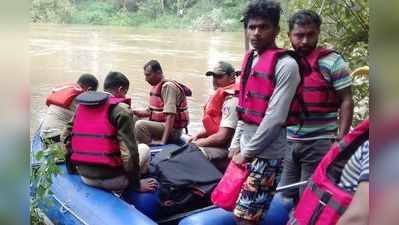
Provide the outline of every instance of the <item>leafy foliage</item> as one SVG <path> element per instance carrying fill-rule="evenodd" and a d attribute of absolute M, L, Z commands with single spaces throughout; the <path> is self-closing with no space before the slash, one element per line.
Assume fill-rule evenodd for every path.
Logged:
<path fill-rule="evenodd" d="M 71 17 L 73 9 L 73 6 L 70 0 L 33 0 L 32 3 L 32 22 L 55 23 L 66 23 L 70 22 Z"/>
<path fill-rule="evenodd" d="M 86 1 L 76 6 L 72 16 L 72 23 L 83 24 L 92 24 L 99 25 L 108 24 L 110 20 L 116 11 L 114 7 L 111 3 L 104 2 L 100 2 Z"/>
<path fill-rule="evenodd" d="M 355 104 L 354 114 L 354 118 L 352 122 L 352 126 L 356 125 L 363 120 L 369 116 L 369 82 L 367 77 L 355 77 L 353 81 L 353 89 L 352 87 L 353 95 L 353 100 Z"/>
<path fill-rule="evenodd" d="M 59 144 L 51 144 L 49 148 L 45 150 L 38 151 L 35 156 L 38 161 L 42 161 L 39 167 L 31 169 L 30 182 L 31 190 L 32 194 L 31 199 L 30 210 L 31 224 L 36 225 L 43 224 L 43 221 L 41 217 L 41 212 L 39 208 L 39 204 L 51 204 L 48 198 L 53 194 L 50 188 L 52 184 L 52 178 L 57 175 L 61 173 L 59 168 L 56 163 L 60 160 L 64 160 L 64 154 L 62 149 Z"/>

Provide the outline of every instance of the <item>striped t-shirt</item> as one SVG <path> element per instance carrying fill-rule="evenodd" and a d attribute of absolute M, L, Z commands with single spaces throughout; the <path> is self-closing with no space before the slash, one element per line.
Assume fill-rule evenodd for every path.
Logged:
<path fill-rule="evenodd" d="M 349 192 L 354 193 L 357 189 L 360 182 L 369 181 L 369 142 L 367 141 L 357 149 L 353 156 L 349 160 L 345 166 L 342 173 L 340 181 L 339 186 Z"/>
<path fill-rule="evenodd" d="M 287 127 L 287 133 L 288 139 L 295 140 L 304 140 L 327 139 L 333 139 L 336 137 L 338 129 L 337 124 L 337 112 L 336 112 L 319 115 L 308 115 L 303 123 L 301 127 L 299 125 Z M 333 88 L 337 91 L 352 85 L 352 79 L 350 75 L 350 71 L 347 61 L 346 63 L 342 56 L 336 53 L 332 53 L 318 60 L 320 70 L 325 79 L 332 84 Z"/>

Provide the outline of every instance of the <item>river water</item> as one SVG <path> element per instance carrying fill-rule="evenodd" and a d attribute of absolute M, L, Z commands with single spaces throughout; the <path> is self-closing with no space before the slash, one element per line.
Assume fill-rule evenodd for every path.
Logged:
<path fill-rule="evenodd" d="M 219 60 L 230 62 L 235 68 L 239 69 L 244 50 L 243 34 L 239 32 L 232 33 L 228 32 L 200 32 L 138 29 L 126 27 L 93 26 L 79 25 L 64 25 L 32 24 L 30 32 L 30 52 L 31 104 L 31 123 L 30 128 L 31 134 L 36 130 L 46 111 L 45 98 L 55 85 L 67 82 L 75 82 L 82 73 L 90 73 L 96 76 L 100 81 L 99 89 L 102 89 L 104 78 L 109 71 L 119 71 L 125 74 L 130 80 L 130 87 L 128 95 L 132 96 L 134 108 L 141 108 L 147 105 L 150 86 L 145 82 L 143 72 L 143 64 L 152 59 L 157 59 L 161 64 L 166 78 L 180 81 L 190 87 L 194 95 L 188 99 L 191 122 L 189 126 L 189 132 L 193 133 L 201 127 L 202 106 L 206 101 L 211 91 L 211 81 L 203 74 Z"/>

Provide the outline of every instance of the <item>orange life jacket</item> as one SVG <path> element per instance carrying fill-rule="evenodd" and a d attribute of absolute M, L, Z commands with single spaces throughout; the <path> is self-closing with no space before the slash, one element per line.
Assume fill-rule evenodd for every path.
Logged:
<path fill-rule="evenodd" d="M 175 81 L 169 80 L 165 80 L 154 86 L 153 86 L 150 92 L 149 104 L 149 108 L 151 113 L 149 118 L 151 121 L 162 122 L 166 122 L 166 116 L 163 112 L 164 104 L 161 94 L 162 86 L 165 82 L 171 82 L 181 91 L 184 96 L 183 100 L 178 104 L 176 106 L 177 113 L 175 119 L 174 128 L 180 129 L 181 128 L 186 128 L 189 122 L 189 114 L 187 105 L 187 101 L 185 96 L 191 96 L 191 91 L 185 86 Z"/>
<path fill-rule="evenodd" d="M 215 94 L 210 97 L 208 101 L 204 107 L 204 111 L 202 121 L 204 127 L 208 136 L 209 136 L 215 133 L 219 130 L 220 123 L 222 118 L 222 108 L 226 97 L 229 96 L 234 95 L 237 90 L 238 92 L 239 86 L 239 84 L 232 84 L 230 85 L 225 87 L 221 87 L 216 90 Z"/>
<path fill-rule="evenodd" d="M 74 98 L 80 94 L 85 91 L 77 84 L 64 84 L 53 89 L 51 93 L 49 94 L 47 98 L 46 103 L 47 106 L 54 105 L 67 109 L 69 108 Z"/>

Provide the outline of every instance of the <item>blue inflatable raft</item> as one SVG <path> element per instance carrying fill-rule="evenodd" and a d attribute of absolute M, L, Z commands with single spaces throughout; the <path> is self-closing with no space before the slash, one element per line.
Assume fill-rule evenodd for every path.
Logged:
<path fill-rule="evenodd" d="M 50 197 L 51 205 L 44 204 L 40 204 L 40 208 L 54 224 L 73 225 L 126 225 L 130 224 L 135 225 L 177 224 L 182 225 L 224 225 L 235 224 L 231 213 L 212 206 L 186 213 L 184 213 L 167 218 L 159 218 L 161 214 L 159 204 L 158 192 L 146 193 L 139 193 L 132 191 L 125 192 L 122 196 L 118 196 L 110 192 L 85 185 L 81 180 L 79 176 L 68 174 L 64 163 L 58 164 L 63 174 L 53 177 L 53 183 L 51 189 L 53 193 Z M 269 210 L 262 223 L 269 225 L 285 225 L 288 219 L 288 211 L 292 206 L 283 202 L 281 198 L 276 195 Z M 41 162 L 36 161 L 34 154 L 44 148 L 38 131 L 34 136 L 31 143 L 31 166 L 38 166 Z M 152 152 L 156 152 L 166 149 L 179 147 L 179 145 L 171 144 L 159 146 L 151 146 Z"/>

